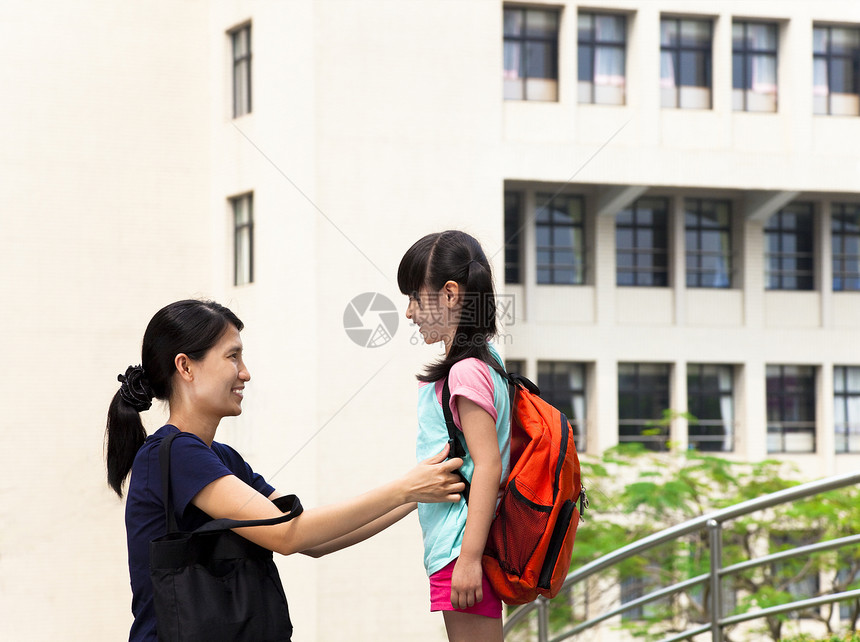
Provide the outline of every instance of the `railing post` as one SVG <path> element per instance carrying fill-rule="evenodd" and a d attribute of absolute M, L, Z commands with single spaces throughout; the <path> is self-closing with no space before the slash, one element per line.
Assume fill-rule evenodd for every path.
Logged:
<path fill-rule="evenodd" d="M 707 521 L 709 537 L 710 559 L 710 611 L 712 642 L 723 642 L 722 628 L 719 623 L 723 610 L 720 571 L 722 567 L 722 535 L 721 524 L 713 519 Z"/>
<path fill-rule="evenodd" d="M 538 636 L 538 642 L 547 642 L 549 634 L 549 601 L 541 595 L 537 599 Z"/>

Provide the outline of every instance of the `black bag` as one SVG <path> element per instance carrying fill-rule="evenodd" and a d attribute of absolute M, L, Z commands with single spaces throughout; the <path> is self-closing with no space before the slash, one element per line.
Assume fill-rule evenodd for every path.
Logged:
<path fill-rule="evenodd" d="M 179 532 L 174 514 L 169 481 L 171 443 L 178 433 L 173 433 L 163 440 L 159 450 L 164 505 L 166 512 L 167 534 L 150 542 L 150 573 L 153 587 L 158 639 L 163 642 L 184 642 L 289 641 L 293 632 L 286 599 L 271 552 L 229 530 L 237 527 L 272 525 L 288 521 L 302 513 L 301 503 L 294 494 L 273 501 L 286 515 L 269 519 L 240 521 L 228 519 L 214 519 L 192 532 Z"/>

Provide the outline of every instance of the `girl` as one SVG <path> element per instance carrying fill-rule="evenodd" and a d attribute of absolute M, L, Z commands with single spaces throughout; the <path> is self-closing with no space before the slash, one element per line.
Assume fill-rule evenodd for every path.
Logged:
<path fill-rule="evenodd" d="M 497 333 L 494 290 L 490 265 L 479 243 L 471 236 L 457 230 L 425 235 L 405 253 L 398 270 L 398 288 L 410 298 L 405 316 L 416 324 L 426 344 L 444 343 L 444 357 L 426 368 L 418 378 L 422 383 L 419 388 L 417 452 L 419 459 L 439 450 L 449 439 L 442 407 L 442 385 L 447 377 L 451 395 L 450 406 L 456 424 L 465 439 L 467 453 L 460 473 L 472 484 L 468 501 L 444 505 L 419 504 L 418 510 L 424 538 L 426 568 L 431 585 L 431 611 L 442 610 L 450 642 L 502 640 L 501 603 L 484 576 L 481 563 L 482 555 L 499 497 L 500 487 L 509 472 L 510 436 L 510 402 L 499 355 L 487 341 Z"/>
<path fill-rule="evenodd" d="M 142 344 L 142 366 L 128 368 L 109 408 L 106 435 L 108 483 L 121 497 L 126 476 L 131 471 L 126 510 L 126 524 L 134 619 L 129 640 L 157 640 L 157 631 L 149 569 L 148 543 L 166 532 L 158 456 L 160 442 L 169 433 L 179 433 L 171 448 L 171 488 L 179 529 L 189 531 L 214 518 L 253 519 L 275 517 L 282 513 L 271 501 L 281 495 L 258 474 L 233 449 L 214 440 L 221 418 L 241 414 L 244 388 L 251 378 L 243 360 L 240 332 L 244 325 L 230 310 L 214 302 L 187 300 L 170 304 L 155 314 L 147 327 Z M 331 506 L 307 510 L 291 521 L 279 525 L 240 529 L 236 532 L 263 547 L 287 555 L 298 551 L 315 557 L 354 544 L 386 528 L 413 510 L 416 502 L 455 502 L 463 486 L 452 472 L 463 460 L 444 461 L 447 449 L 428 459 L 399 479 L 354 498 Z M 153 396 L 169 404 L 169 422 L 147 439 L 139 413 L 150 408 Z"/>

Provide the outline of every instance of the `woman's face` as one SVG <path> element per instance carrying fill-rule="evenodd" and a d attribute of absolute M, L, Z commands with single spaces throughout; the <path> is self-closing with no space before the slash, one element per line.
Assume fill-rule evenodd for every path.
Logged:
<path fill-rule="evenodd" d="M 239 332 L 235 326 L 230 325 L 216 344 L 210 349 L 202 360 L 193 362 L 194 384 L 193 390 L 195 406 L 198 411 L 218 419 L 227 416 L 235 416 L 241 414 L 242 410 L 241 406 L 245 384 L 250 380 L 250 375 L 243 361 L 243 347 Z"/>

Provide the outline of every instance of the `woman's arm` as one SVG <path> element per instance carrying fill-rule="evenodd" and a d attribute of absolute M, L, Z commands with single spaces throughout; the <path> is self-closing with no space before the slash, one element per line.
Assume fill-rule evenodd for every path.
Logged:
<path fill-rule="evenodd" d="M 489 413 L 471 400 L 457 396 L 456 402 L 462 428 L 469 452 L 474 460 L 474 470 L 471 482 L 467 517 L 461 551 L 452 575 L 451 594 L 452 605 L 457 608 L 467 608 L 483 600 L 482 585 L 482 557 L 491 524 L 494 517 L 502 467 L 495 422 Z"/>
<path fill-rule="evenodd" d="M 361 542 L 379 533 L 403 518 L 418 507 L 416 503 L 409 503 L 401 506 L 391 511 L 382 517 L 348 534 L 319 546 L 301 551 L 301 553 L 317 558 L 340 550 Z"/>
<path fill-rule="evenodd" d="M 456 502 L 464 486 L 452 472 L 463 463 L 460 459 L 445 460 L 447 449 L 416 466 L 403 477 L 348 500 L 327 506 L 305 510 L 301 515 L 286 523 L 270 526 L 236 529 L 237 533 L 265 548 L 284 554 L 310 550 L 349 534 L 387 515 L 402 505 L 414 502 Z M 271 501 L 233 475 L 227 475 L 210 483 L 192 499 L 192 503 L 213 518 L 227 517 L 242 520 L 276 517 L 282 514 Z"/>

